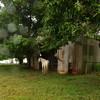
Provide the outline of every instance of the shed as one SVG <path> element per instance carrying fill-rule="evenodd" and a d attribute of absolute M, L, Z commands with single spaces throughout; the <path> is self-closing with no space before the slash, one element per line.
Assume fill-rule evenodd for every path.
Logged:
<path fill-rule="evenodd" d="M 60 48 L 57 52 L 57 56 L 58 60 L 57 65 L 57 72 L 59 73 L 61 73 L 66 74 L 64 73 L 73 74 L 82 74 L 86 73 L 84 74 L 91 72 L 93 62 L 94 63 L 100 63 L 100 41 L 95 40 L 93 39 L 83 38 L 79 38 L 76 43 L 71 43 L 71 42 L 67 45 L 60 47 Z"/>

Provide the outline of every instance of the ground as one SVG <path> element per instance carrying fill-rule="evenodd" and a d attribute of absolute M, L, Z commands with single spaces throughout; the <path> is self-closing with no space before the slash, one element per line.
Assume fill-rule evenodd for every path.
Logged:
<path fill-rule="evenodd" d="M 0 100 L 100 100 L 100 77 L 98 74 L 82 75 L 74 75 L 76 76 L 68 75 L 62 75 L 52 72 L 50 72 L 46 75 L 44 75 L 40 72 L 42 71 L 30 70 L 23 67 L 25 66 L 13 65 L 1 65 L 0 68 Z"/>

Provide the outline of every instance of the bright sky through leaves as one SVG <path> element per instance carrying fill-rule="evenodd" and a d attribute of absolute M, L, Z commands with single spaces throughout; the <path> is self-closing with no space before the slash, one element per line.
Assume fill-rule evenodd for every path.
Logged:
<path fill-rule="evenodd" d="M 0 6 L 3 7 L 4 7 L 4 4 L 0 2 Z"/>

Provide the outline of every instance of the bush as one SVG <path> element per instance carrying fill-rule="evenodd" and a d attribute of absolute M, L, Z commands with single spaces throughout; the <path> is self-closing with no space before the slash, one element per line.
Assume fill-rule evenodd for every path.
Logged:
<path fill-rule="evenodd" d="M 92 71 L 96 72 L 100 71 L 100 63 L 94 63 L 92 66 Z"/>

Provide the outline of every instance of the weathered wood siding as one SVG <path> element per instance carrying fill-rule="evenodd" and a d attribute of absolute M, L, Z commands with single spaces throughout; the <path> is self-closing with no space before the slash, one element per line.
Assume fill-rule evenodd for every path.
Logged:
<path fill-rule="evenodd" d="M 82 54 L 83 52 L 83 47 L 80 45 L 78 45 L 78 49 L 77 58 L 77 73 L 82 73 L 82 68 L 83 58 L 82 60 L 83 56 Z"/>
<path fill-rule="evenodd" d="M 64 56 L 64 69 L 67 74 L 68 72 L 68 62 L 69 58 L 68 60 L 69 56 L 69 52 L 68 54 L 69 50 L 69 46 L 67 44 L 64 49 L 64 53 L 65 51 Z M 68 52 L 65 52 L 66 51 Z"/>
<path fill-rule="evenodd" d="M 94 50 L 94 59 L 95 57 L 94 62 L 100 63 L 100 41 L 95 41 Z"/>
<path fill-rule="evenodd" d="M 82 38 L 81 38 L 77 40 L 81 42 L 81 45 L 73 43 L 69 43 L 69 45 L 64 46 L 59 49 L 58 52 L 58 72 L 61 73 L 68 73 L 70 68 L 72 68 L 72 74 L 78 74 L 76 73 L 82 74 L 86 74 L 90 72 L 91 72 L 91 67 L 94 62 L 100 62 L 100 49 L 99 44 L 100 42 L 92 39 Z"/>
<path fill-rule="evenodd" d="M 65 52 L 64 51 L 65 47 L 64 46 L 62 47 L 57 51 L 58 59 L 58 68 L 57 69 L 58 73 L 66 73 L 66 71 L 64 67 L 64 58 Z"/>

